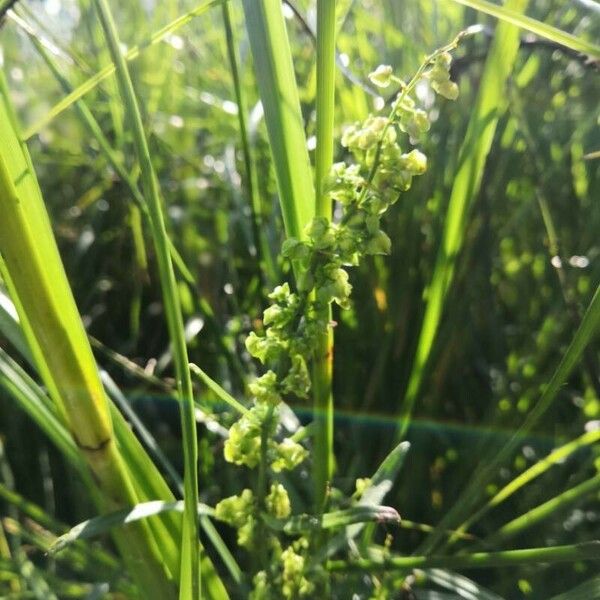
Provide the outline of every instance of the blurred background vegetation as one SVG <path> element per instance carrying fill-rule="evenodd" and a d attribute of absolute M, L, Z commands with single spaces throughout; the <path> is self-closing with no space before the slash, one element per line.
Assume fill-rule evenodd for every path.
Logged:
<path fill-rule="evenodd" d="M 584 156 L 600 149 L 599 119 L 600 77 L 597 61 L 524 34 L 479 194 L 473 200 L 464 244 L 407 437 L 413 444 L 399 481 L 386 500 L 408 520 L 435 525 L 456 502 L 477 465 L 516 430 L 550 378 L 600 280 L 600 160 Z M 237 397 L 243 397 L 245 379 L 256 370 L 242 342 L 263 311 L 266 292 L 291 275 L 278 254 L 284 233 L 241 9 L 233 2 L 234 30 L 246 98 L 260 212 L 257 216 L 248 197 L 234 90 L 220 9 L 211 9 L 151 46 L 150 35 L 197 5 L 193 0 L 112 2 L 123 42 L 144 48 L 130 66 L 143 108 L 154 163 L 164 192 L 172 238 L 192 276 L 180 281 L 191 359 Z M 371 258 L 351 274 L 354 289 L 352 309 L 335 313 L 336 486 L 351 493 L 356 478 L 370 475 L 393 445 L 397 418 L 410 374 L 424 309 L 424 293 L 432 274 L 458 157 L 496 21 L 447 0 L 340 0 L 336 132 L 384 103 L 365 76 L 380 63 L 391 64 L 399 76 L 410 77 L 427 53 L 449 41 L 465 26 L 481 22 L 487 28 L 461 45 L 452 68 L 461 93 L 457 102 L 441 101 L 431 108 L 432 130 L 423 145 L 430 169 L 388 214 L 384 227 L 393 241 L 392 256 Z M 99 359 L 177 468 L 182 468 L 178 408 L 168 394 L 172 369 L 152 247 L 145 235 L 129 188 L 116 173 L 72 106 L 47 121 L 46 116 L 66 94 L 24 29 L 8 18 L 0 31 L 2 61 L 48 207 L 71 285 Z M 94 512 L 80 481 L 51 444 L 4 390 L 0 390 L 1 482 L 64 523 L 74 524 Z M 484 492 L 489 496 L 558 445 L 600 426 L 600 357 L 597 337 L 553 405 Z M 17 7 L 74 88 L 110 61 L 88 0 L 26 0 Z M 507 521 L 599 472 L 600 449 L 593 445 L 574 454 L 476 523 L 471 533 L 484 537 Z M 476 580 L 506 598 L 548 598 L 596 575 L 594 563 L 477 571 Z M 595 490 L 503 547 L 555 545 L 600 538 L 599 491 Z M 311 27 L 315 3 L 300 0 L 285 8 L 309 143 L 314 140 L 315 48 Z M 108 78 L 85 94 L 85 101 L 130 173 L 139 176 L 114 78 Z M 202 427 L 200 434 L 201 501 L 211 504 L 240 490 L 240 471 L 223 463 L 220 429 Z M 591 0 L 534 0 L 527 14 L 592 41 L 600 37 L 600 6 Z M 32 550 L 32 560 L 59 579 L 90 581 L 90 573 L 59 557 L 58 562 Z M 407 529 L 394 536 L 394 547 L 403 552 L 415 551 L 424 533 Z M 225 425 L 232 416 L 205 391 L 199 399 L 208 413 L 220 414 Z M 30 523 L 18 534 L 32 547 L 43 533 Z M 1 505 L 7 531 L 14 536 L 14 502 Z M 310 420 L 309 406 L 294 406 L 303 421 Z"/>

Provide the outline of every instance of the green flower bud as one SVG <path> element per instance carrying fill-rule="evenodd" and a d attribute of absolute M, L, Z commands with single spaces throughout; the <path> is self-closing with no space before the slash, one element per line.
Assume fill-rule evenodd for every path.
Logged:
<path fill-rule="evenodd" d="M 254 357 L 260 360 L 263 364 L 270 360 L 273 360 L 279 357 L 286 347 L 286 343 L 270 331 L 268 331 L 266 336 L 258 336 L 255 332 L 251 332 L 245 340 L 245 346 L 249 353 Z"/>
<path fill-rule="evenodd" d="M 251 468 L 256 467 L 260 460 L 261 432 L 260 426 L 256 420 L 244 416 L 232 425 L 229 430 L 229 436 L 224 445 L 224 457 L 227 462 L 239 465 L 245 465 Z"/>
<path fill-rule="evenodd" d="M 353 496 L 358 499 L 361 498 L 364 493 L 371 485 L 372 480 L 369 478 L 358 478 L 355 483 L 356 490 Z"/>
<path fill-rule="evenodd" d="M 280 559 L 283 567 L 282 580 L 282 593 L 284 598 L 289 599 L 302 597 L 311 594 L 314 587 L 303 575 L 305 564 L 305 558 L 296 552 L 291 546 L 282 552 Z"/>
<path fill-rule="evenodd" d="M 326 250 L 331 248 L 335 242 L 335 228 L 326 217 L 315 217 L 309 224 L 307 227 L 307 234 L 313 243 L 314 247 L 319 250 Z"/>
<path fill-rule="evenodd" d="M 268 298 L 275 302 L 282 304 L 287 303 L 289 297 L 291 293 L 290 291 L 289 284 L 286 282 L 281 285 L 276 286 L 272 292 L 268 294 Z"/>
<path fill-rule="evenodd" d="M 265 374 L 251 382 L 248 386 L 250 393 L 259 401 L 271 404 L 277 404 L 282 400 L 278 390 L 277 376 L 273 371 L 269 370 Z"/>
<path fill-rule="evenodd" d="M 381 230 L 378 230 L 368 241 L 365 248 L 365 253 L 372 255 L 382 254 L 386 255 L 391 252 L 391 241 L 387 234 Z"/>
<path fill-rule="evenodd" d="M 253 513 L 254 509 L 254 496 L 252 490 L 248 489 L 244 489 L 240 495 L 234 495 L 220 501 L 215 507 L 215 518 L 228 524 L 236 528 L 242 526 Z"/>
<path fill-rule="evenodd" d="M 287 238 L 282 245 L 282 255 L 289 260 L 303 260 L 307 258 L 310 252 L 309 246 L 304 242 L 300 241 L 295 238 Z"/>
<path fill-rule="evenodd" d="M 248 549 L 252 549 L 254 545 L 255 521 L 254 516 L 250 515 L 247 519 L 245 523 L 238 528 L 237 537 L 237 541 L 239 545 Z"/>
<path fill-rule="evenodd" d="M 446 51 L 437 56 L 436 60 L 436 64 L 440 65 L 442 67 L 447 71 L 449 70 L 453 59 L 452 60 L 452 55 L 448 52 Z"/>
<path fill-rule="evenodd" d="M 410 153 L 402 155 L 401 160 L 401 169 L 409 172 L 415 175 L 421 175 L 427 170 L 427 157 L 423 153 L 416 149 L 413 149 Z"/>
<path fill-rule="evenodd" d="M 250 593 L 249 600 L 273 600 L 273 595 L 272 595 L 266 571 L 260 571 L 254 576 L 253 581 L 254 589 Z"/>
<path fill-rule="evenodd" d="M 450 100 L 457 100 L 459 93 L 458 85 L 450 80 L 439 83 L 435 81 L 432 84 L 432 88 L 440 95 Z"/>
<path fill-rule="evenodd" d="M 428 131 L 430 127 L 430 124 L 426 112 L 420 109 L 414 109 L 414 110 L 403 113 L 400 119 L 399 125 L 402 131 L 406 132 L 412 140 L 418 140 L 422 134 Z"/>
<path fill-rule="evenodd" d="M 375 85 L 382 88 L 388 87 L 391 81 L 392 76 L 393 72 L 392 67 L 388 65 L 379 65 L 375 71 L 371 72 L 368 76 L 369 80 Z"/>
<path fill-rule="evenodd" d="M 283 470 L 292 470 L 302 462 L 303 462 L 308 455 L 308 452 L 299 444 L 288 438 L 286 438 L 280 443 L 275 445 L 276 459 L 272 462 L 271 467 L 274 472 L 280 472 Z"/>
<path fill-rule="evenodd" d="M 275 483 L 271 485 L 270 492 L 266 499 L 266 506 L 269 513 L 278 519 L 283 519 L 288 517 L 291 513 L 291 505 L 289 497 L 285 487 L 279 483 Z"/>
<path fill-rule="evenodd" d="M 305 360 L 302 355 L 298 354 L 292 355 L 292 365 L 287 375 L 282 382 L 282 387 L 286 393 L 293 393 L 300 398 L 306 398 L 310 389 L 311 384 L 310 377 Z"/>
<path fill-rule="evenodd" d="M 347 272 L 343 269 L 334 264 L 329 264 L 324 267 L 323 272 L 323 280 L 317 287 L 317 298 L 323 303 L 328 303 L 334 301 L 343 308 L 349 307 L 349 297 L 353 288 L 348 281 L 349 277 Z"/>
<path fill-rule="evenodd" d="M 334 163 L 329 174 L 324 183 L 324 190 L 334 199 L 344 204 L 350 204 L 356 200 L 358 189 L 364 186 L 365 182 L 363 178 L 360 174 L 360 165 L 356 164 L 348 166 L 345 162 Z"/>

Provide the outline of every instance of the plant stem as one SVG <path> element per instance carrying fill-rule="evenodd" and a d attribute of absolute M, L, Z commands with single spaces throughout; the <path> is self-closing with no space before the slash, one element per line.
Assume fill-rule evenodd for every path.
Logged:
<path fill-rule="evenodd" d="M 350 562 L 339 560 L 327 562 L 327 569 L 331 572 L 359 572 L 366 571 L 370 572 L 435 568 L 461 569 L 499 567 L 526 564 L 539 563 L 569 562 L 581 560 L 600 560 L 600 540 L 578 544 L 561 546 L 533 548 L 495 552 L 481 552 L 464 555 L 446 556 L 441 555 L 394 557 L 384 561 L 380 561 L 369 559 L 363 559 Z"/>
<path fill-rule="evenodd" d="M 329 195 L 324 192 L 324 183 L 333 163 L 333 140 L 335 85 L 335 0 L 317 0 L 317 53 L 316 136 L 317 140 L 315 169 L 316 215 L 331 220 L 332 201 Z M 318 339 L 313 370 L 314 434 L 314 494 L 315 510 L 317 514 L 323 511 L 326 503 L 327 489 L 334 470 L 333 433 L 333 415 L 334 411 L 332 389 L 333 361 L 333 349 L 334 339 L 332 327 L 328 326 Z M 332 316 L 331 305 L 324 309 L 327 322 L 331 321 Z"/>
<path fill-rule="evenodd" d="M 201 598 L 199 560 L 199 521 L 197 509 L 198 500 L 197 443 L 193 393 L 181 308 L 177 291 L 177 286 L 169 246 L 169 240 L 162 211 L 158 181 L 152 164 L 139 108 L 126 62 L 121 52 L 115 23 L 106 0 L 94 0 L 115 67 L 120 90 L 127 111 L 141 170 L 142 183 L 150 213 L 152 234 L 157 258 L 165 311 L 175 365 L 178 392 L 180 404 L 183 439 L 185 504 L 182 546 L 183 550 L 180 572 L 180 598 Z"/>

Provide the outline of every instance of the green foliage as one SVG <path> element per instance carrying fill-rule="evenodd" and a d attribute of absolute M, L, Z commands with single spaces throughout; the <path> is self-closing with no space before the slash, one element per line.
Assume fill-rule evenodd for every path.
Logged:
<path fill-rule="evenodd" d="M 103 31 L 93 3 L 16 3 L 0 27 L 2 62 L 8 84 L 2 100 L 18 112 L 0 124 L 0 163 L 9 166 L 0 205 L 7 212 L 14 189 L 28 202 L 20 228 L 0 226 L 3 277 L 0 294 L 0 597 L 119 598 L 194 596 L 195 566 L 201 566 L 203 598 L 468 598 L 472 599 L 593 597 L 598 579 L 598 469 L 600 269 L 597 87 L 598 13 L 590 2 L 385 1 L 279 1 L 110 3 L 119 34 Z M 71 432 L 114 435 L 113 478 L 101 480 Z M 96 394 L 68 394 L 72 374 L 84 363 Z M 195 437 L 198 441 L 199 499 L 192 492 Z M 54 314 L 60 326 L 45 330 L 42 317 Z M 46 210 L 61 255 L 51 249 Z M 31 160 L 17 137 L 21 122 Z M 202 548 L 190 532 L 198 518 Z M 122 496 L 117 504 L 105 502 L 114 488 Z M 65 333 L 74 349 L 65 361 Z"/>

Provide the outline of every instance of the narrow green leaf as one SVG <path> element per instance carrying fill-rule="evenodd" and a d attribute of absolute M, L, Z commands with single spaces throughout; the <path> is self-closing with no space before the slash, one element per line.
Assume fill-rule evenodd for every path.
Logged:
<path fill-rule="evenodd" d="M 142 185 L 147 201 L 150 214 L 151 229 L 157 260 L 165 311 L 175 366 L 180 407 L 183 438 L 185 503 L 186 507 L 183 523 L 182 558 L 180 568 L 180 599 L 200 598 L 199 537 L 199 522 L 197 510 L 199 496 L 198 487 L 198 454 L 193 392 L 181 308 L 162 208 L 157 177 L 154 170 L 136 96 L 126 62 L 121 52 L 117 30 L 108 3 L 104 0 L 95 0 L 94 4 L 97 10 L 114 65 L 117 78 L 134 140 L 134 144 L 141 171 Z"/>
<path fill-rule="evenodd" d="M 584 447 L 600 441 L 600 430 L 596 430 L 584 434 L 578 438 L 556 449 L 543 459 L 533 465 L 507 484 L 488 501 L 481 509 L 470 516 L 460 528 L 460 531 L 465 531 L 470 525 L 478 520 L 490 510 L 501 503 L 524 486 L 550 469 L 551 467 L 561 463 L 572 454 Z"/>
<path fill-rule="evenodd" d="M 47 114 L 24 131 L 22 139 L 27 140 L 38 133 L 50 122 L 65 110 L 104 80 L 115 72 L 115 64 L 111 63 L 103 68 L 52 107 Z M 183 26 L 187 25 L 192 19 L 202 14 L 214 6 L 221 4 L 224 0 L 210 0 L 202 3 L 194 9 L 182 15 L 153 34 L 144 42 L 128 50 L 124 56 L 125 60 L 131 61 L 139 57 L 145 49 L 157 44 Z"/>
<path fill-rule="evenodd" d="M 552 597 L 550 600 L 600 600 L 600 576 L 595 576 L 578 586 L 565 592 Z"/>
<path fill-rule="evenodd" d="M 400 516 L 394 508 L 385 506 L 365 505 L 358 505 L 352 508 L 316 515 L 297 515 L 285 520 L 276 519 L 265 513 L 262 517 L 269 527 L 277 531 L 281 531 L 289 535 L 313 533 L 323 529 L 330 529 L 344 527 L 355 524 L 368 522 L 387 523 L 396 523 L 400 522 Z"/>
<path fill-rule="evenodd" d="M 144 519 L 166 512 L 176 512 L 183 513 L 185 509 L 184 501 L 169 502 L 157 501 L 152 501 L 138 504 L 136 506 L 96 517 L 82 522 L 72 528 L 65 534 L 58 537 L 50 549 L 50 553 L 58 552 L 77 540 L 89 538 L 108 533 L 111 529 Z M 213 509 L 200 503 L 197 508 L 198 515 L 213 516 Z"/>
<path fill-rule="evenodd" d="M 520 534 L 524 531 L 551 517 L 557 512 L 562 511 L 579 502 L 590 495 L 597 493 L 600 488 L 600 474 L 599 474 L 557 495 L 546 502 L 530 510 L 502 526 L 498 531 L 487 538 L 484 543 L 492 546 L 497 545 Z"/>
<path fill-rule="evenodd" d="M 535 19 L 522 14 L 519 10 L 515 10 L 512 5 L 505 5 L 505 6 L 494 4 L 486 0 L 453 0 L 460 4 L 475 9 L 546 39 L 581 53 L 596 58 L 600 58 L 600 46 L 592 43 L 586 40 L 568 33 Z"/>
<path fill-rule="evenodd" d="M 190 371 L 194 374 L 225 403 L 244 416 L 248 416 L 252 413 L 245 407 L 215 381 L 206 374 L 201 368 L 190 362 Z"/>
<path fill-rule="evenodd" d="M 464 141 L 459 151 L 457 172 L 453 178 L 453 185 L 441 240 L 431 281 L 426 292 L 426 307 L 407 389 L 400 408 L 399 427 L 400 439 L 404 436 L 408 428 L 415 403 L 420 393 L 423 379 L 442 316 L 447 293 L 453 281 L 456 262 L 463 245 L 470 208 L 478 195 L 488 154 L 490 150 L 498 121 L 505 108 L 504 88 L 516 58 L 519 46 L 518 29 L 502 22 L 498 27 L 483 72 L 475 105 L 472 110 Z M 508 0 L 507 7 L 523 12 L 529 0 Z"/>
<path fill-rule="evenodd" d="M 450 556 L 440 555 L 395 557 L 382 561 L 364 559 L 353 561 L 329 561 L 326 568 L 331 572 L 357 572 L 366 571 L 370 573 L 385 571 L 389 573 L 398 570 L 403 571 L 408 569 L 436 567 L 458 569 L 465 569 L 499 567 L 505 567 L 517 565 L 565 562 L 572 562 L 580 560 L 600 560 L 600 540 L 578 544 L 549 547 L 532 548 L 494 552 L 482 552 Z"/>
<path fill-rule="evenodd" d="M 137 494 L 114 438 L 108 400 L 102 386 L 95 361 L 66 277 L 28 151 L 21 140 L 3 75 L 0 79 L 0 245 L 2 275 L 16 307 L 34 359 L 57 407 L 60 420 L 67 426 L 78 449 L 93 472 L 105 507 L 109 509 L 138 502 Z M 167 598 L 171 597 L 172 588 L 168 571 L 147 525 L 139 524 L 128 530 L 128 553 L 125 557 L 132 575 L 143 589 L 159 590 Z M 139 567 L 146 562 L 150 567 Z"/>
<path fill-rule="evenodd" d="M 451 571 L 438 569 L 426 569 L 423 573 L 426 578 L 439 586 L 453 591 L 457 593 L 459 598 L 466 600 L 503 600 L 501 597 L 490 591 L 463 575 Z"/>
<path fill-rule="evenodd" d="M 315 195 L 298 93 L 289 43 L 280 0 L 244 0 L 243 5 L 259 91 L 264 110 L 272 158 L 276 175 L 285 229 L 288 237 L 302 238 L 304 228 L 314 215 L 315 207 Z"/>
<path fill-rule="evenodd" d="M 409 442 L 402 442 L 391 451 L 382 462 L 371 479 L 369 486 L 364 491 L 356 507 L 366 507 L 379 505 L 392 488 L 402 467 L 410 446 Z M 349 525 L 344 531 L 329 539 L 322 549 L 318 551 L 312 560 L 313 564 L 319 564 L 353 539 L 365 528 L 365 522 Z"/>

